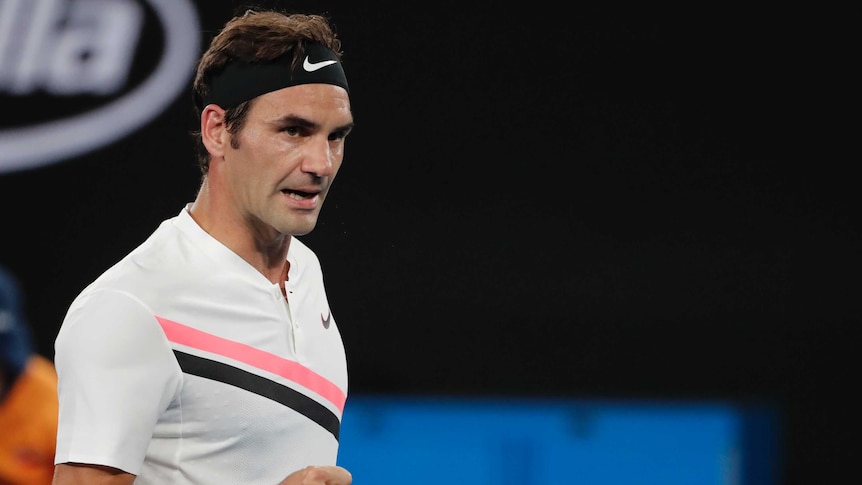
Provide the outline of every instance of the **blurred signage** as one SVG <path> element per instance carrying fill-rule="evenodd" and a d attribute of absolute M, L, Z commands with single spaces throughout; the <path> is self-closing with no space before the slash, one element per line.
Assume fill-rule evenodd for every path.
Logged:
<path fill-rule="evenodd" d="M 410 485 L 436 485 L 456 482 L 469 484 L 528 485 L 551 484 L 776 485 L 781 464 L 778 415 L 769 407 L 758 404 L 715 401 L 661 401 L 516 398 L 374 395 L 351 395 L 341 426 L 338 463 L 350 470 L 356 484 L 401 485 L 408 476 Z"/>
<path fill-rule="evenodd" d="M 192 3 L 184 0 L 0 0 L 0 104 L 4 113 L 0 127 L 0 173 L 23 170 L 63 161 L 99 148 L 132 132 L 162 113 L 189 83 L 199 53 L 200 37 L 197 13 Z"/>

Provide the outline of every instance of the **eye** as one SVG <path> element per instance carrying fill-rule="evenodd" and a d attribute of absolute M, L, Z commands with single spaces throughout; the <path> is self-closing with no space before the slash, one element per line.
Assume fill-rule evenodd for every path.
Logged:
<path fill-rule="evenodd" d="M 283 132 L 290 136 L 296 136 L 300 135 L 301 131 L 300 127 L 296 126 L 287 126 L 282 129 L 282 133 Z"/>
<path fill-rule="evenodd" d="M 329 141 L 337 141 L 343 139 L 350 133 L 351 129 L 347 128 L 348 129 L 338 130 L 332 133 L 328 136 Z"/>

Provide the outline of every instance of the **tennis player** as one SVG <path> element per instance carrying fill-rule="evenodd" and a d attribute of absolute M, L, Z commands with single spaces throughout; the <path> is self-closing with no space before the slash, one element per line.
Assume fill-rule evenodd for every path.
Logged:
<path fill-rule="evenodd" d="M 59 379 L 59 419 L 54 484 L 219 484 L 346 485 L 353 481 L 349 472 L 336 464 L 340 424 L 348 388 L 345 349 L 325 292 L 321 266 L 315 253 L 296 237 L 312 231 L 344 157 L 345 139 L 354 126 L 340 43 L 329 21 L 323 16 L 251 10 L 228 21 L 200 59 L 192 90 L 201 125 L 197 135 L 202 182 L 195 200 L 161 223 L 148 239 L 85 288 L 70 305 L 55 342 L 55 362 Z"/>

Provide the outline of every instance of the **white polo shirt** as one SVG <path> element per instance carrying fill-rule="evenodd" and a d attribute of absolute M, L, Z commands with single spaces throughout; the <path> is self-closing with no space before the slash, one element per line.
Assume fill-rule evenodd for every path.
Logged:
<path fill-rule="evenodd" d="M 137 475 L 136 484 L 275 484 L 294 471 L 309 465 L 336 464 L 339 428 L 347 392 L 346 359 L 342 341 L 326 297 L 320 264 L 315 254 L 298 239 L 292 238 L 287 258 L 290 264 L 285 299 L 278 284 L 272 283 L 240 257 L 202 230 L 184 208 L 176 217 L 164 221 L 146 241 L 84 289 L 70 307 L 55 342 L 55 363 L 59 378 L 59 427 L 55 463 L 76 462 L 111 466 Z"/>

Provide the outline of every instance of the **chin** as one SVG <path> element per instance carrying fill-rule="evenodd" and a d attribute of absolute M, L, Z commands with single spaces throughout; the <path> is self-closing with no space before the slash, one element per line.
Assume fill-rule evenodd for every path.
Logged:
<path fill-rule="evenodd" d="M 295 236 L 303 236 L 309 234 L 316 226 L 316 220 L 313 221 L 291 224 L 281 233 L 289 234 Z"/>

